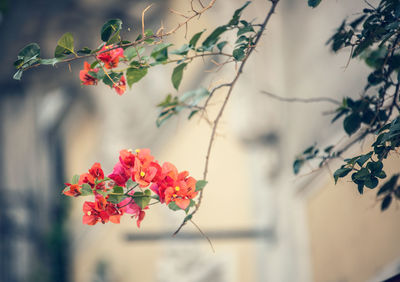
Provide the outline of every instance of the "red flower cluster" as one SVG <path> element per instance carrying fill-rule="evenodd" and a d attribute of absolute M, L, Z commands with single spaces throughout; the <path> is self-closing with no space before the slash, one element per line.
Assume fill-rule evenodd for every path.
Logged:
<path fill-rule="evenodd" d="M 124 214 L 130 214 L 137 219 L 138 228 L 145 215 L 145 210 L 149 208 L 150 200 L 154 198 L 155 202 L 164 203 L 174 210 L 182 209 L 188 212 L 190 207 L 195 204 L 193 200 L 198 194 L 196 185 L 197 181 L 192 177 L 190 177 L 187 171 L 179 172 L 173 164 L 166 162 L 161 165 L 157 162 L 151 154 L 149 149 L 139 149 L 134 152 L 130 150 L 124 150 L 120 151 L 119 160 L 112 172 L 106 178 L 100 164 L 96 163 L 90 168 L 88 172 L 83 174 L 74 176 L 72 183 L 66 183 L 66 187 L 63 192 L 65 195 L 73 197 L 91 195 L 95 195 L 95 202 L 90 202 L 86 201 L 83 206 L 83 224 L 93 225 L 99 222 L 105 223 L 109 221 L 115 223 L 120 223 L 120 217 Z"/>
<path fill-rule="evenodd" d="M 98 53 L 96 57 L 103 65 L 105 69 L 112 69 L 118 67 L 119 62 L 120 58 L 124 58 L 123 52 L 123 48 L 117 48 L 113 45 L 104 45 Z M 92 69 L 89 63 L 85 61 L 84 64 L 84 69 L 80 71 L 80 79 L 83 85 L 96 85 L 98 81 L 97 74 L 99 70 L 98 68 Z M 122 95 L 126 90 L 126 78 L 122 75 L 116 82 L 114 78 L 111 79 L 113 82 L 112 88 L 114 88 L 118 95 Z M 104 74 L 110 79 L 111 77 L 108 73 Z"/>

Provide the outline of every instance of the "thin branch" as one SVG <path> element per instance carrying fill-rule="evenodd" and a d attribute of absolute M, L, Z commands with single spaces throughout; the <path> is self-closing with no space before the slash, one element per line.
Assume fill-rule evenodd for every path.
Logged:
<path fill-rule="evenodd" d="M 154 4 L 151 4 L 145 8 L 142 12 L 142 36 L 145 37 L 145 29 L 144 18 L 146 11 L 150 9 L 153 5 Z"/>
<path fill-rule="evenodd" d="M 224 101 L 214 121 L 206 156 L 205 161 L 203 176 L 203 180 L 207 180 L 209 161 L 212 149 L 215 139 L 217 128 L 220 120 L 222 116 L 230 97 L 233 91 L 235 85 L 243 71 L 244 67 L 250 56 L 255 49 L 271 17 L 274 12 L 279 0 L 271 0 L 272 4 L 263 22 L 260 27 L 260 29 L 257 34 L 253 45 L 249 47 L 249 50 L 246 55 L 242 61 L 238 70 L 233 80 L 229 84 L 229 89 Z M 203 196 L 204 190 L 203 188 L 199 193 L 199 197 L 194 210 L 189 214 L 174 233 L 175 236 L 186 224 L 186 222 L 194 216 L 200 208 Z"/>
<path fill-rule="evenodd" d="M 206 238 L 213 252 L 214 254 L 215 252 L 215 250 L 212 243 L 210 239 L 201 229 L 193 220 L 190 220 L 190 221 L 198 230 L 202 235 L 202 236 Z"/>
<path fill-rule="evenodd" d="M 160 40 L 159 44 L 163 37 L 169 36 L 173 34 L 183 26 L 187 26 L 188 22 L 195 18 L 197 16 L 199 16 L 209 9 L 212 8 L 216 1 L 217 0 L 211 0 L 209 4 L 201 10 L 188 17 L 184 22 L 178 24 L 176 27 L 165 33 L 161 32 L 165 29 L 162 25 L 155 35 L 145 36 L 144 31 L 144 14 L 152 5 L 147 6 L 142 13 L 142 38 L 133 42 L 123 44 L 119 44 L 113 47 L 106 50 L 100 52 L 96 52 L 96 54 L 86 54 L 80 56 L 75 54 L 75 56 L 71 58 L 63 59 L 65 60 L 60 60 L 57 64 L 61 63 L 65 63 L 73 61 L 90 57 L 94 55 L 99 55 L 110 51 L 119 48 L 124 48 L 141 44 L 147 40 L 150 39 Z M 38 66 L 42 65 L 39 61 L 38 63 L 24 68 L 18 68 L 24 71 L 29 70 L 29 69 L 38 67 Z"/>
<path fill-rule="evenodd" d="M 270 97 L 281 101 L 288 102 L 297 102 L 306 103 L 323 102 L 327 102 L 332 103 L 337 105 L 341 105 L 342 104 L 338 101 L 332 98 L 326 97 L 305 98 L 288 98 L 279 96 L 266 91 L 261 91 L 261 93 L 265 94 Z"/>

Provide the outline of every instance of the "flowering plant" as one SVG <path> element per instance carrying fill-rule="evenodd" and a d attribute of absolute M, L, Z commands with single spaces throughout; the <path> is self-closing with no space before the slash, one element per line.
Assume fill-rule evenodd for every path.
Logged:
<path fill-rule="evenodd" d="M 119 160 L 115 165 L 113 170 L 106 178 L 100 163 L 96 163 L 85 173 L 73 177 L 71 183 L 66 183 L 66 187 L 63 191 L 63 195 L 73 197 L 94 195 L 94 202 L 85 201 L 83 207 L 83 224 L 94 225 L 99 222 L 106 223 L 106 222 L 119 223 L 122 215 L 129 214 L 135 219 L 139 228 L 141 223 L 145 216 L 145 212 L 150 206 L 158 203 L 165 204 L 173 211 L 184 210 L 187 215 L 191 207 L 195 205 L 194 199 L 197 195 L 199 191 L 203 189 L 207 182 L 203 180 L 198 181 L 189 175 L 187 171 L 179 172 L 175 166 L 167 161 L 160 165 L 151 154 L 149 149 L 138 149 L 135 151 L 125 149 L 120 151 Z"/>

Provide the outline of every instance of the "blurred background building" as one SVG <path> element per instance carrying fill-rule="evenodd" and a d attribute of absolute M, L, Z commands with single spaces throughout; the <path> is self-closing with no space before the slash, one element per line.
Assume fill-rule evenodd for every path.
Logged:
<path fill-rule="evenodd" d="M 124 36 L 136 38 L 143 9 L 154 3 L 146 15 L 146 27 L 157 30 L 162 21 L 165 27 L 173 27 L 182 19 L 168 12 L 168 8 L 184 12 L 190 10 L 190 1 L 178 0 L 161 1 L 37 0 L 0 0 L 0 31 L 0 100 L 0 180 L 0 281 L 143 281 L 207 282 L 256 281 L 380 281 L 400 272 L 400 246 L 397 241 L 400 228 L 398 203 L 394 203 L 387 211 L 381 213 L 373 190 L 359 196 L 355 186 L 343 179 L 335 186 L 331 175 L 340 162 L 311 174 L 295 177 L 291 165 L 296 155 L 315 142 L 324 146 L 344 141 L 339 123 L 328 126 L 332 116 L 322 114 L 335 108 L 329 104 L 283 103 L 260 93 L 264 90 L 285 97 L 358 97 L 362 91 L 368 71 L 362 62 L 353 62 L 345 69 L 349 53 L 331 54 L 325 44 L 330 35 L 345 17 L 354 15 L 364 7 L 365 1 L 325 1 L 316 9 L 309 9 L 305 0 L 281 1 L 262 40 L 246 66 L 218 129 L 218 137 L 211 156 L 207 190 L 195 221 L 213 242 L 215 253 L 194 226 L 189 224 L 174 238 L 170 237 L 185 216 L 160 206 L 149 211 L 139 230 L 133 220 L 124 217 L 121 224 L 86 226 L 81 223 L 83 200 L 70 200 L 61 195 L 62 186 L 73 174 L 85 172 L 95 162 L 101 162 L 106 172 L 111 170 L 121 149 L 149 147 L 158 160 L 172 162 L 181 170 L 188 169 L 195 178 L 201 178 L 211 128 L 206 121 L 196 118 L 187 122 L 185 115 L 172 119 L 157 130 L 155 123 L 158 113 L 156 106 L 167 93 L 177 94 L 169 80 L 173 66 L 160 66 L 150 71 L 146 78 L 121 97 L 105 86 L 81 87 L 78 77 L 83 62 L 55 67 L 42 67 L 26 72 L 21 82 L 12 80 L 13 64 L 19 49 L 29 42 L 40 43 L 43 57 L 51 57 L 57 41 L 64 32 L 73 32 L 77 46 L 96 46 L 100 42 L 99 29 L 108 18 L 121 18 L 124 23 Z M 198 61 L 186 70 L 180 92 L 202 86 L 209 87 L 221 81 L 229 81 L 235 70 L 230 68 L 211 75 L 204 71 L 214 66 L 208 61 Z M 220 1 L 197 21 L 189 24 L 188 35 L 227 22 L 236 8 L 245 1 Z M 269 7 L 268 1 L 254 1 L 246 10 L 244 17 L 261 20 Z M 222 90 L 210 106 L 210 116 L 216 113 L 224 96 Z M 386 164 L 392 173 L 400 167 L 399 156 L 392 156 Z M 183 29 L 169 40 L 178 46 L 185 42 Z M 368 148 L 368 142 L 353 147 L 349 154 L 358 153 Z"/>

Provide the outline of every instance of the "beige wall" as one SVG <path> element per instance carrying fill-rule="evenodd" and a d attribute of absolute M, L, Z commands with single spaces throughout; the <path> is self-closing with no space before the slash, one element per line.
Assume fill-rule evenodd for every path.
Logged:
<path fill-rule="evenodd" d="M 389 209 L 384 212 L 380 212 L 380 202 L 376 198 L 377 188 L 373 190 L 366 188 L 363 197 L 358 192 L 356 186 L 347 178 L 339 181 L 336 187 L 331 178 L 326 186 L 318 191 L 308 200 L 307 207 L 309 227 L 312 266 L 314 281 L 348 281 L 355 282 L 368 280 L 375 276 L 387 266 L 400 257 L 400 246 L 399 242 L 400 226 L 400 213 L 398 201 L 393 201 Z M 388 176 L 386 180 L 390 178 L 390 172 L 398 171 L 400 164 L 399 155 L 392 155 L 390 159 L 384 163 L 387 168 Z"/>

